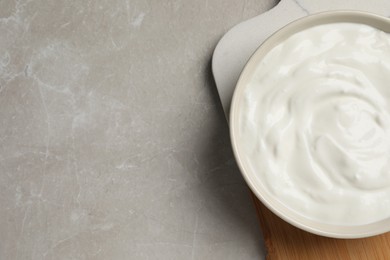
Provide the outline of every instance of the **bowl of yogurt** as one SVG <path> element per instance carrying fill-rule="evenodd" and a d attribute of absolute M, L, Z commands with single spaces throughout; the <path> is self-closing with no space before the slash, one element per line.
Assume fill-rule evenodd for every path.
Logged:
<path fill-rule="evenodd" d="M 390 231 L 390 19 L 369 13 L 353 11 L 336 11 L 312 15 L 293 22 L 278 31 L 265 41 L 251 57 L 241 74 L 234 93 L 230 113 L 230 127 L 233 150 L 240 169 L 247 183 L 258 198 L 275 214 L 296 227 L 319 235 L 337 238 L 358 238 L 372 236 Z"/>

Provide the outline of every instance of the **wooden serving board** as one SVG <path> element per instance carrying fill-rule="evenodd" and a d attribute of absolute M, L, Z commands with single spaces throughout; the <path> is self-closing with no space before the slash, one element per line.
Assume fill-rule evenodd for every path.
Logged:
<path fill-rule="evenodd" d="M 218 91 L 226 116 L 229 112 L 232 95 L 240 73 L 250 56 L 263 41 L 274 32 L 288 23 L 306 15 L 322 11 L 349 9 L 373 12 L 388 17 L 390 16 L 390 0 L 346 0 L 342 1 L 332 0 L 281 0 L 277 6 L 265 13 L 242 23 L 231 29 L 219 42 L 214 52 L 212 68 Z M 299 229 L 282 220 L 265 207 L 252 192 L 253 199 L 262 231 L 267 252 L 266 258 L 270 260 L 284 260 L 295 259 L 303 260 L 330 259 L 335 260 L 340 259 L 344 260 L 367 259 L 390 259 L 390 232 L 382 235 L 361 239 L 335 239 L 318 236 Z"/>
<path fill-rule="evenodd" d="M 264 238 L 265 245 L 267 250 L 267 254 L 266 259 L 273 260 L 314 260 L 318 259 L 325 260 L 356 260 L 360 259 L 365 260 L 390 259 L 390 233 L 362 239 L 336 239 L 324 237 L 312 234 L 297 228 L 289 224 L 274 214 L 259 201 L 252 192 L 252 196 L 259 219 Z"/>

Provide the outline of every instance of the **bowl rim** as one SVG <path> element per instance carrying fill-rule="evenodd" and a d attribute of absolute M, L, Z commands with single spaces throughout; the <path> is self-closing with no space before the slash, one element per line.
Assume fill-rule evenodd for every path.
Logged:
<path fill-rule="evenodd" d="M 272 212 L 285 221 L 296 227 L 314 234 L 334 238 L 350 239 L 351 238 L 362 238 L 382 234 L 390 231 L 390 217 L 384 220 L 363 225 L 349 226 L 328 224 L 311 220 L 303 216 L 297 217 L 297 213 L 277 201 L 272 202 L 265 197 L 266 193 L 255 183 L 254 179 L 243 159 L 239 148 L 237 135 L 238 127 L 238 115 L 239 103 L 242 98 L 243 92 L 246 86 L 244 83 L 249 77 L 253 71 L 257 62 L 263 58 L 265 54 L 283 40 L 300 31 L 319 25 L 345 22 L 369 25 L 380 30 L 390 33 L 390 19 L 379 15 L 363 11 L 347 10 L 338 10 L 322 12 L 306 16 L 289 23 L 268 37 L 254 52 L 246 63 L 241 72 L 234 91 L 231 104 L 229 119 L 230 137 L 234 156 L 237 162 L 239 169 L 247 184 L 258 199 Z M 302 219 L 311 223 L 312 224 L 303 223 Z M 383 27 L 387 27 L 385 31 Z M 316 227 L 315 223 L 319 224 Z"/>

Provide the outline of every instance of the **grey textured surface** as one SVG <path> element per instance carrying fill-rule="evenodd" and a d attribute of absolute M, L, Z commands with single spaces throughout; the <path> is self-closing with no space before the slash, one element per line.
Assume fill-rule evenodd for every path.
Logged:
<path fill-rule="evenodd" d="M 274 0 L 219 1 L 137 1 L 133 0 L 85 1 L 1 0 L 0 6 L 0 259 L 258 259 L 264 255 L 260 232 L 248 190 L 236 167 L 230 147 L 227 125 L 217 96 L 210 69 L 212 51 L 220 37 L 234 24 L 260 13 L 274 5 Z"/>

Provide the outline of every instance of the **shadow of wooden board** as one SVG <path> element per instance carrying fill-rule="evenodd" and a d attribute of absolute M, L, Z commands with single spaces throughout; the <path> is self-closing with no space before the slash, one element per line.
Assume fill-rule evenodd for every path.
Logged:
<path fill-rule="evenodd" d="M 383 16 L 390 17 L 390 0 L 346 0 L 342 1 L 336 0 L 281 0 L 278 5 L 269 11 L 237 25 L 227 32 L 219 42 L 213 54 L 212 67 L 214 78 L 225 114 L 228 118 L 231 100 L 236 83 L 245 64 L 252 54 L 267 37 L 285 25 L 301 17 L 319 12 L 334 10 L 356 10 L 372 12 Z M 362 239 L 333 239 L 314 235 L 296 228 L 282 220 L 270 211 L 253 195 L 254 202 L 259 218 L 264 237 L 265 245 L 267 249 L 267 259 L 297 259 L 301 260 L 308 259 L 341 259 L 346 260 L 351 259 L 390 259 L 390 232 L 383 235 Z"/>

